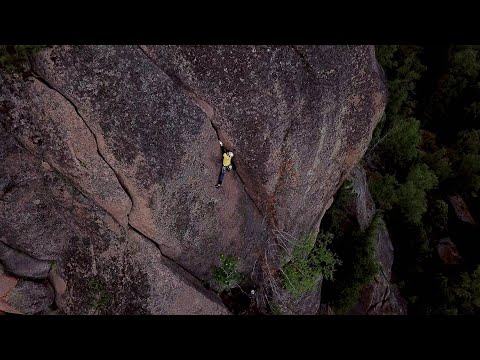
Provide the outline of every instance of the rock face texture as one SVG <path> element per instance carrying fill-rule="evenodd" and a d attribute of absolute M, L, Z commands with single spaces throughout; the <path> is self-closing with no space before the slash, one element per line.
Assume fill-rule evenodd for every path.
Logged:
<path fill-rule="evenodd" d="M 227 313 L 222 305 L 210 294 L 182 273 L 182 269 L 162 256 L 154 244 L 130 228 L 123 227 L 108 213 L 93 202 L 62 177 L 46 162 L 39 159 L 20 146 L 14 138 L 3 132 L 1 138 L 0 166 L 9 176 L 9 192 L 3 191 L 0 219 L 1 229 L 1 260 L 5 265 L 4 271 L 24 277 L 49 279 L 41 282 L 23 281 L 9 276 L 3 282 L 12 286 L 4 292 L 4 301 L 10 308 L 1 309 L 8 312 L 36 313 L 46 309 L 53 301 L 54 288 L 56 305 L 66 313 L 79 314 L 166 314 Z"/>
<path fill-rule="evenodd" d="M 368 144 L 373 127 L 385 106 L 385 89 L 372 47 L 340 46 L 256 47 L 182 47 L 141 47 L 155 64 L 202 103 L 208 104 L 206 112 L 223 142 L 238 153 L 238 172 L 246 186 L 247 191 L 262 212 L 280 228 L 296 237 L 318 226 L 326 205 L 351 168 L 362 156 Z"/>
<path fill-rule="evenodd" d="M 376 278 L 374 283 L 364 288 L 361 293 L 359 304 L 352 310 L 352 314 L 385 315 L 405 315 L 407 312 L 406 301 L 402 298 L 396 285 L 391 283 L 391 271 L 394 259 L 394 250 L 387 229 L 379 230 L 377 238 L 376 249 L 376 257 L 380 267 L 380 271 Z M 364 169 L 359 165 L 354 168 L 351 175 L 353 190 L 356 195 L 353 208 L 355 216 L 358 221 L 361 230 L 366 229 L 372 220 L 376 210 L 374 202 L 368 189 L 368 185 L 366 175 Z"/>
<path fill-rule="evenodd" d="M 31 61 L 32 71 L 22 76 L 0 73 L 0 261 L 10 276 L 48 283 L 55 291 L 55 306 L 65 313 L 89 313 L 219 314 L 228 312 L 216 294 L 202 285 L 215 286 L 211 271 L 222 253 L 240 258 L 240 271 L 258 284 L 257 300 L 262 307 L 271 294 L 271 285 L 278 271 L 279 248 L 275 232 L 285 232 L 294 240 L 318 230 L 320 221 L 337 189 L 364 152 L 386 103 L 386 89 L 372 46 L 54 46 L 41 51 Z M 214 188 L 220 168 L 219 138 L 233 153 L 237 171 L 226 174 L 223 188 Z M 47 300 L 41 307 L 21 307 L 29 312 L 45 310 Z M 298 306 L 306 313 L 316 299 Z"/>

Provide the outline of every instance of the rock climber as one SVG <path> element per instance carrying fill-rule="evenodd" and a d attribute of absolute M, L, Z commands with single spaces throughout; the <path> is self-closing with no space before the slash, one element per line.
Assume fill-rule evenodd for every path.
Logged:
<path fill-rule="evenodd" d="M 219 177 L 218 182 L 216 185 L 216 188 L 219 188 L 221 185 L 226 172 L 233 170 L 232 159 L 234 155 L 233 152 L 229 151 L 224 148 L 223 144 L 219 139 L 219 143 L 221 147 L 223 154 L 222 166 L 221 169 Z"/>

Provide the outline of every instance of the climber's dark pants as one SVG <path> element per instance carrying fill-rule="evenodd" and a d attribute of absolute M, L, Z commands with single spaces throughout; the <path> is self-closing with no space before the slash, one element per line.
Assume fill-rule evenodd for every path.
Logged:
<path fill-rule="evenodd" d="M 230 169 L 228 167 L 224 166 L 222 166 L 219 176 L 218 183 L 219 185 L 222 184 L 224 177 L 226 172 L 230 171 Z"/>

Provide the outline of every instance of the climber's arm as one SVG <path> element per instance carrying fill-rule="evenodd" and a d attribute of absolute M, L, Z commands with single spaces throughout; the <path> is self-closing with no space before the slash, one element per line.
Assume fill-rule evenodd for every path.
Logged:
<path fill-rule="evenodd" d="M 228 152 L 224 147 L 222 142 L 219 140 L 219 143 L 221 147 L 222 151 L 222 153 L 224 153 Z"/>

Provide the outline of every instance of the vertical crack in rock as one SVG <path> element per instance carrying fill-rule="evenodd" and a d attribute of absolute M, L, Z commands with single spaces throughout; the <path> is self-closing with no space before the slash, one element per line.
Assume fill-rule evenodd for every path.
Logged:
<path fill-rule="evenodd" d="M 183 90 L 186 95 L 190 97 L 193 101 L 206 115 L 215 133 L 218 140 L 221 140 L 219 134 L 218 128 L 214 125 L 213 120 L 215 116 L 215 108 L 200 96 L 190 87 L 183 82 L 176 76 L 168 73 L 162 69 L 142 47 L 140 44 L 138 47 L 143 54 L 164 74 L 170 78 L 176 86 Z M 239 179 L 243 185 L 243 189 L 263 218 L 266 219 L 266 217 L 250 194 L 249 190 L 238 171 L 235 171 Z"/>

